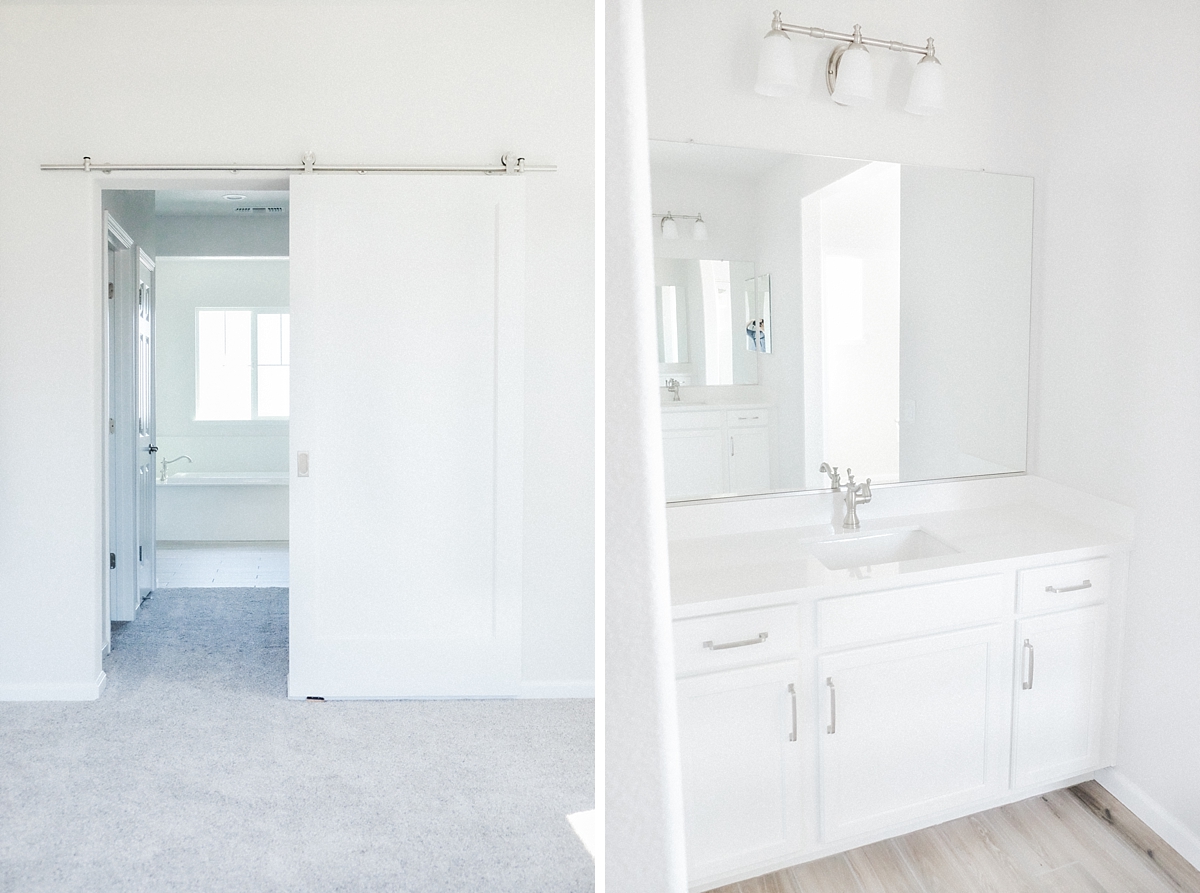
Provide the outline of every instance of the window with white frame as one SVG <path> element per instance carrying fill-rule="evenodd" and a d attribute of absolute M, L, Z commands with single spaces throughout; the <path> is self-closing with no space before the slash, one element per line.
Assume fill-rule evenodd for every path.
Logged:
<path fill-rule="evenodd" d="M 233 421 L 263 419 L 287 419 L 289 411 L 289 313 L 277 310 L 237 309 L 197 309 L 196 420 Z"/>

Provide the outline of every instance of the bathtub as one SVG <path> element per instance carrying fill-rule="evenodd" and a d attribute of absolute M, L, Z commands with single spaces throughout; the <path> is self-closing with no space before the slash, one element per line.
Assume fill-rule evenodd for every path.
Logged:
<path fill-rule="evenodd" d="M 160 542 L 247 542 L 286 541 L 288 537 L 288 471 L 274 472 L 182 472 L 170 474 L 166 481 L 158 481 L 156 487 L 156 508 L 157 538 Z"/>

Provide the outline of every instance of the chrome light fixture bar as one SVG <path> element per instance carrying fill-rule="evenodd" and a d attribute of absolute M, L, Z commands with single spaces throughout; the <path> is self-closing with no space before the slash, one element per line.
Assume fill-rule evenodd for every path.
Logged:
<path fill-rule="evenodd" d="M 694 220 L 692 235 L 693 241 L 704 241 L 708 239 L 707 226 L 701 214 L 693 215 L 675 215 L 669 212 L 665 214 L 655 213 L 651 217 L 659 220 L 660 231 L 664 239 L 674 240 L 679 238 L 678 220 Z"/>
<path fill-rule="evenodd" d="M 448 173 L 517 174 L 536 172 L 557 172 L 557 165 L 529 165 L 524 158 L 511 153 L 503 155 L 499 164 L 471 166 L 453 165 L 316 165 L 314 153 L 309 152 L 302 156 L 300 164 L 277 164 L 273 165 L 255 164 L 143 164 L 95 163 L 88 155 L 78 164 L 41 164 L 40 169 L 44 171 L 121 172 L 179 172 L 199 171 L 235 173 L 246 172 L 314 173 Z"/>
<path fill-rule="evenodd" d="M 838 41 L 840 45 L 833 50 L 826 65 L 826 84 L 833 101 L 843 105 L 857 105 L 871 100 L 874 94 L 868 47 L 877 47 L 896 52 L 908 52 L 923 56 L 914 75 L 906 110 L 919 115 L 933 114 L 944 108 L 944 80 L 940 62 L 935 54 L 933 37 L 923 46 L 862 36 L 860 25 L 855 25 L 851 33 L 785 23 L 780 10 L 774 10 L 771 29 L 765 36 L 760 56 L 756 92 L 769 96 L 787 95 L 796 89 L 797 81 L 789 34 L 798 34 L 814 38 Z"/>

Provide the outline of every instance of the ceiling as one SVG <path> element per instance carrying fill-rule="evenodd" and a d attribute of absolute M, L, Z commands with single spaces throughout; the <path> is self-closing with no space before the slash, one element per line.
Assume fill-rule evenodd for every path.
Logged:
<path fill-rule="evenodd" d="M 168 190 L 158 190 L 155 194 L 155 212 L 157 216 L 275 217 L 287 219 L 289 207 L 289 194 L 287 190 L 265 191 L 198 190 L 194 191 Z M 244 199 L 237 200 L 227 199 L 226 195 L 242 195 Z"/>

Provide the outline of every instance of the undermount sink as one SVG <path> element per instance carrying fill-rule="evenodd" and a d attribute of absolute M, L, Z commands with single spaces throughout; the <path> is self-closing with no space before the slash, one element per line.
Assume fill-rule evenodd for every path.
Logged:
<path fill-rule="evenodd" d="M 810 544 L 809 551 L 829 570 L 839 570 L 954 554 L 958 551 L 918 527 L 894 530 L 874 531 L 845 535 Z"/>

